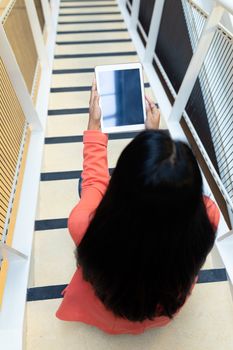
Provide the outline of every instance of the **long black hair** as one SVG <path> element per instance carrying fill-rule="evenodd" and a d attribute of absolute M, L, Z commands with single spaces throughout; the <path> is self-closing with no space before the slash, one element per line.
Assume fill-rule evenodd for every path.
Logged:
<path fill-rule="evenodd" d="M 215 235 L 207 215 L 202 194 L 202 177 L 196 160 L 190 148 L 182 142 L 173 140 L 164 131 L 148 130 L 139 134 L 124 150 L 119 158 L 105 195 L 97 209 L 84 237 L 77 249 L 78 263 L 82 267 L 84 279 L 92 285 L 97 296 L 109 310 L 117 316 L 133 321 L 141 321 L 163 315 L 171 318 L 184 303 L 192 285 L 198 273 L 214 243 Z"/>

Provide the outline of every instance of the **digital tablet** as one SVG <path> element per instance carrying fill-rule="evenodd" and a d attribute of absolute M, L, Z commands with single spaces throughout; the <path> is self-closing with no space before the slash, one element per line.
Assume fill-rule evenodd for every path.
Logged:
<path fill-rule="evenodd" d="M 125 64 L 101 66 L 97 66 L 95 69 L 97 86 L 97 90 L 100 96 L 101 120 L 101 125 L 102 131 L 108 133 L 133 131 L 142 130 L 145 128 L 145 121 L 146 115 L 143 76 L 142 73 L 142 67 L 140 63 L 134 63 L 132 64 Z"/>

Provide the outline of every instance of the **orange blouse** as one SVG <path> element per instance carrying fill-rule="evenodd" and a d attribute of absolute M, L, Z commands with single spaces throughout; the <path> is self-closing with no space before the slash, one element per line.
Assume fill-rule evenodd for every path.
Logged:
<path fill-rule="evenodd" d="M 170 322 L 169 318 L 164 316 L 156 317 L 153 321 L 147 320 L 140 322 L 133 322 L 116 316 L 109 310 L 107 310 L 103 303 L 98 299 L 90 283 L 86 282 L 83 278 L 82 273 L 82 268 L 78 267 L 70 283 L 63 292 L 64 298 L 56 314 L 59 319 L 69 321 L 77 321 L 89 324 L 97 327 L 110 334 L 125 334 L 123 333 L 137 334 L 141 333 L 150 328 L 164 326 Z M 83 140 L 84 144 L 84 161 L 82 177 L 82 196 L 79 202 L 72 211 L 69 217 L 68 226 L 71 235 L 76 245 L 80 243 L 87 229 L 94 212 L 102 198 L 108 185 L 110 176 L 108 171 L 107 152 L 107 145 L 108 139 L 107 135 L 99 131 L 85 131 Z M 219 212 L 214 202 L 207 197 L 204 198 L 210 220 L 216 230 L 219 220 Z"/>

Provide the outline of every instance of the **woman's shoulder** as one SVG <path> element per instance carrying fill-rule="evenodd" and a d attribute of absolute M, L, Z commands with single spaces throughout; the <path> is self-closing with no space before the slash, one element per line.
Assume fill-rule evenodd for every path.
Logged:
<path fill-rule="evenodd" d="M 203 195 L 203 198 L 204 202 L 207 212 L 209 219 L 215 231 L 216 231 L 219 223 L 220 217 L 220 212 L 215 202 L 209 197 L 205 195 Z"/>
<path fill-rule="evenodd" d="M 89 210 L 82 210 L 74 208 L 71 213 L 68 220 L 68 228 L 71 235 L 76 245 L 78 245 L 81 241 L 88 227 L 90 222 L 93 215 Z"/>

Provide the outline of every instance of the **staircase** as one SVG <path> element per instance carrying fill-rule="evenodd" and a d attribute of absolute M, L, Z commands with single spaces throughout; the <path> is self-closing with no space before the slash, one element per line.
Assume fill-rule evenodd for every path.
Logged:
<path fill-rule="evenodd" d="M 78 192 L 78 178 L 82 169 L 82 135 L 87 126 L 90 89 L 95 65 L 135 62 L 139 61 L 136 50 L 132 42 L 116 1 L 112 0 L 81 0 L 73 1 L 61 0 L 57 31 L 56 45 L 45 142 L 36 223 L 35 223 L 34 246 L 28 295 L 26 325 L 26 350 L 74 350 L 113 350 L 117 349 L 128 350 L 182 350 L 209 350 L 233 350 L 233 311 L 231 294 L 224 269 L 217 269 L 213 266 L 211 256 L 209 256 L 191 296 L 177 317 L 165 328 L 151 330 L 141 335 L 135 336 L 126 335 L 110 336 L 93 327 L 81 323 L 63 322 L 55 318 L 55 313 L 61 301 L 61 292 L 70 280 L 75 270 L 74 246 L 67 229 L 67 217 L 79 199 Z M 127 134 L 109 135 L 108 158 L 110 168 L 114 168 L 120 153 L 133 137 L 132 132 Z M 155 100 L 155 98 L 145 75 L 145 86 L 146 94 Z M 162 117 L 161 128 L 167 128 Z"/>

